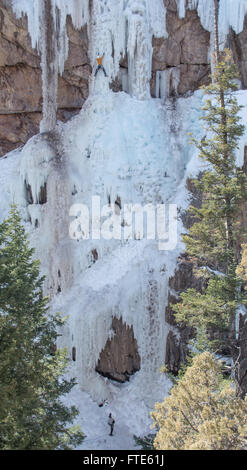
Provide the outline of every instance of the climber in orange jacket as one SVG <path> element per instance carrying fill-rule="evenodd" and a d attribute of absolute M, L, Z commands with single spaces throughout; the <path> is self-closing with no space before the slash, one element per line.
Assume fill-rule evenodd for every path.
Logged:
<path fill-rule="evenodd" d="M 104 74 L 107 78 L 107 75 L 104 67 L 102 63 L 104 58 L 104 53 L 103 56 L 100 56 L 98 52 L 97 58 L 96 58 L 98 66 L 97 67 L 95 73 L 95 78 L 97 74 L 100 69 L 102 69 L 104 73 Z"/>

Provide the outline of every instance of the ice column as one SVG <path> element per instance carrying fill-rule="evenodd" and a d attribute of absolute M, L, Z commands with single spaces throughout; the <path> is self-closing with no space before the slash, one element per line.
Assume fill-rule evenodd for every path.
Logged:
<path fill-rule="evenodd" d="M 57 43 L 55 35 L 55 23 L 54 25 L 55 18 L 52 11 L 52 0 L 42 0 L 42 6 L 41 17 L 40 19 L 42 27 L 41 28 L 40 41 L 42 76 L 43 112 L 43 117 L 40 126 L 40 132 L 47 132 L 55 128 L 56 123 L 57 101 L 58 75 L 57 50 Z M 59 14 L 57 20 L 59 22 Z"/>
<path fill-rule="evenodd" d="M 58 18 L 55 17 L 54 12 L 57 12 L 54 7 L 54 0 L 39 0 L 29 1 L 12 0 L 13 12 L 19 17 L 26 13 L 28 21 L 28 28 L 32 42 L 32 48 L 36 47 L 41 55 L 42 81 L 43 103 L 43 118 L 40 127 L 41 132 L 50 131 L 55 127 L 56 123 L 57 99 L 58 70 L 57 55 L 56 27 Z"/>
<path fill-rule="evenodd" d="M 178 10 L 179 18 L 184 18 L 186 15 L 186 0 L 177 0 L 177 6 Z"/>
<path fill-rule="evenodd" d="M 128 62 L 129 90 L 131 95 L 139 99 L 146 99 L 150 97 L 150 82 L 152 70 L 152 56 L 153 52 L 152 43 L 152 36 L 159 37 L 166 37 L 166 12 L 163 1 L 159 0 L 152 2 L 149 0 L 129 0 L 125 9 L 125 15 L 127 23 L 127 44 Z"/>
<path fill-rule="evenodd" d="M 150 89 L 149 84 L 151 76 L 152 45 L 151 34 L 146 16 L 146 7 L 145 2 L 137 2 L 134 0 L 129 2 L 129 7 L 126 13 L 128 21 L 128 41 L 127 45 L 129 78 L 130 94 L 139 99 L 147 99 L 150 95 Z"/>
<path fill-rule="evenodd" d="M 176 96 L 177 95 L 178 87 L 180 80 L 180 68 L 178 67 L 172 67 L 162 71 L 157 71 L 156 74 L 156 98 L 160 98 L 164 99 L 168 98 L 171 94 L 171 93 Z"/>

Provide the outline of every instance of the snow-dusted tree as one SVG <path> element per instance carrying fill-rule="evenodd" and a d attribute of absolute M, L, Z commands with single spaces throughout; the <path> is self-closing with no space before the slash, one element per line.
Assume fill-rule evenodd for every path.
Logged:
<path fill-rule="evenodd" d="M 9 218 L 0 225 L 0 384 L 0 449 L 22 449 L 35 450 L 70 449 L 82 441 L 83 435 L 77 427 L 73 428 L 69 427 L 78 413 L 74 406 L 70 408 L 62 404 L 61 397 L 69 392 L 75 384 L 74 380 L 68 381 L 62 377 L 67 367 L 67 355 L 65 350 L 54 350 L 57 338 L 57 330 L 63 322 L 59 316 L 50 316 L 48 309 L 48 299 L 43 296 L 42 289 L 44 278 L 40 277 L 39 266 L 39 261 L 33 259 L 34 251 L 30 247 L 17 209 L 12 207 Z"/>
<path fill-rule="evenodd" d="M 247 398 L 243 400 L 237 397 L 230 383 L 224 382 L 221 373 L 221 366 L 209 352 L 205 352 L 194 358 L 192 365 L 186 371 L 184 375 L 172 389 L 169 396 L 161 403 L 156 403 L 155 411 L 151 413 L 155 426 L 158 430 L 154 443 L 155 449 L 160 450 L 247 450 Z"/>

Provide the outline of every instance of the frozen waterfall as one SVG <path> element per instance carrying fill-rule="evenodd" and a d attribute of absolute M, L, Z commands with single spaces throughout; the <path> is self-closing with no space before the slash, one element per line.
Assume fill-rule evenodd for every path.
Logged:
<path fill-rule="evenodd" d="M 166 24 L 166 9 L 162 0 L 25 0 L 11 0 L 16 17 L 26 14 L 33 47 L 37 47 L 41 55 L 43 86 L 43 117 L 40 134 L 31 138 L 22 149 L 17 149 L 0 160 L 0 218 L 6 217 L 10 204 L 14 201 L 18 206 L 27 232 L 36 255 L 41 261 L 42 274 L 46 275 L 45 292 L 50 295 L 51 312 L 59 311 L 70 318 L 61 332 L 59 345 L 67 347 L 71 360 L 70 373 L 77 378 L 78 388 L 72 400 L 86 416 L 94 417 L 109 407 L 117 413 L 132 439 L 133 433 L 149 432 L 149 411 L 168 391 L 171 384 L 168 377 L 159 373 L 159 369 L 165 362 L 167 334 L 171 331 L 178 336 L 178 329 L 165 321 L 165 312 L 169 297 L 169 280 L 174 274 L 183 246 L 180 235 L 184 229 L 181 219 L 178 220 L 178 242 L 175 249 L 160 251 L 157 240 L 139 239 L 135 230 L 128 240 L 92 237 L 93 225 L 86 234 L 80 216 L 80 205 L 92 209 L 94 203 L 99 213 L 102 207 L 115 217 L 120 205 L 138 204 L 142 207 L 150 205 L 177 204 L 181 212 L 188 206 L 189 200 L 186 184 L 187 178 L 201 169 L 196 150 L 190 145 L 188 132 L 200 140 L 203 131 L 200 120 L 200 110 L 204 102 L 201 90 L 188 97 L 179 97 L 173 102 L 158 98 L 167 98 L 171 90 L 176 95 L 180 71 L 179 65 L 157 73 L 156 99 L 150 99 L 150 84 L 152 65 L 152 37 L 167 37 Z M 65 24 L 69 14 L 75 28 L 87 27 L 91 66 L 94 71 L 97 54 L 105 54 L 104 64 L 107 69 L 108 77 L 100 73 L 90 78 L 90 94 L 80 113 L 65 124 L 56 123 L 58 73 L 63 73 L 69 45 Z M 132 327 L 141 361 L 141 367 L 126 384 L 120 385 L 98 374 L 95 369 L 101 353 L 112 334 L 112 321 L 115 317 Z M 241 31 L 247 8 L 245 0 L 221 0 L 220 9 L 222 34 L 226 35 L 230 26 L 237 32 Z M 186 8 L 197 10 L 205 29 L 212 30 L 212 0 L 176 0 L 180 18 L 186 16 Z M 128 56 L 128 67 L 123 76 L 125 92 L 113 93 L 109 87 L 111 80 L 119 75 L 121 58 Z M 246 105 L 242 112 L 246 114 L 247 94 L 239 91 L 239 101 Z M 77 227 L 76 236 L 70 238 L 69 231 L 72 219 Z M 126 227 L 127 221 L 122 219 L 122 228 Z M 244 139 L 240 146 L 243 157 Z M 76 361 L 71 358 L 76 349 Z M 101 411 L 96 404 L 104 404 Z M 226 11 L 226 1 L 230 7 Z"/>

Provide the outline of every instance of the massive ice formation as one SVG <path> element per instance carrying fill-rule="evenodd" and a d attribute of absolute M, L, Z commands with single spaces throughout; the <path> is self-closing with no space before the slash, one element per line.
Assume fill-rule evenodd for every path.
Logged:
<path fill-rule="evenodd" d="M 108 240 L 101 237 L 94 239 L 90 228 L 88 241 L 82 238 L 85 228 L 78 218 L 78 224 L 81 234 L 75 239 L 69 239 L 69 228 L 72 221 L 81 214 L 77 204 L 84 204 L 91 210 L 94 203 L 97 209 L 98 201 L 114 214 L 124 204 L 155 205 L 172 202 L 183 208 L 187 206 L 186 178 L 200 166 L 189 142 L 188 131 L 200 139 L 202 130 L 199 118 L 202 101 L 201 91 L 188 98 L 180 98 L 172 103 L 150 98 L 149 85 L 151 74 L 152 36 L 164 36 L 166 11 L 162 0 L 94 0 L 89 12 L 89 0 L 12 0 L 16 15 L 26 13 L 33 46 L 37 45 L 42 54 L 44 97 L 44 114 L 42 130 L 54 129 L 56 102 L 57 72 L 62 73 L 68 50 L 68 41 L 66 31 L 66 18 L 69 13 L 77 29 L 87 24 L 90 46 L 90 58 L 93 67 L 97 52 L 104 53 L 109 79 L 100 73 L 92 78 L 89 97 L 80 114 L 65 124 L 58 124 L 52 132 L 46 132 L 32 138 L 23 148 L 13 152 L 0 160 L 0 218 L 6 217 L 11 201 L 18 204 L 28 233 L 41 263 L 43 273 L 47 275 L 45 289 L 51 296 L 51 309 L 69 315 L 68 323 L 62 332 L 60 343 L 68 348 L 70 355 L 76 350 L 76 359 L 71 366 L 81 388 L 101 403 L 119 394 L 125 394 L 128 411 L 133 409 L 137 398 L 140 409 L 143 405 L 142 400 L 150 407 L 165 394 L 170 382 L 159 374 L 159 367 L 164 363 L 166 338 L 170 328 L 177 334 L 177 329 L 165 323 L 165 308 L 167 304 L 169 278 L 173 275 L 182 245 L 178 240 L 176 248 L 168 251 L 160 251 L 156 240 L 138 240 L 137 233 L 128 240 Z M 113 317 L 121 318 L 128 325 L 132 325 L 141 361 L 141 369 L 132 379 L 127 388 L 119 388 L 94 370 L 100 354 L 110 336 Z M 124 75 L 126 93 L 114 93 L 109 90 L 109 81 L 118 74 L 120 57 L 128 52 L 128 75 Z M 168 96 L 170 85 L 175 91 L 179 77 L 172 70 L 158 73 L 156 97 Z M 210 9 L 206 0 L 190 0 L 189 8 L 197 7 L 204 26 L 210 29 Z M 239 0 L 239 16 L 225 14 L 224 25 L 241 28 L 245 9 Z M 185 2 L 179 0 L 179 13 L 182 18 L 186 14 Z M 245 92 L 239 92 L 240 101 L 246 101 Z M 132 419 L 129 413 L 125 421 L 131 427 Z M 239 160 L 243 154 L 243 138 Z M 178 231 L 183 229 L 179 220 Z M 91 255 L 97 252 L 96 258 Z"/>

